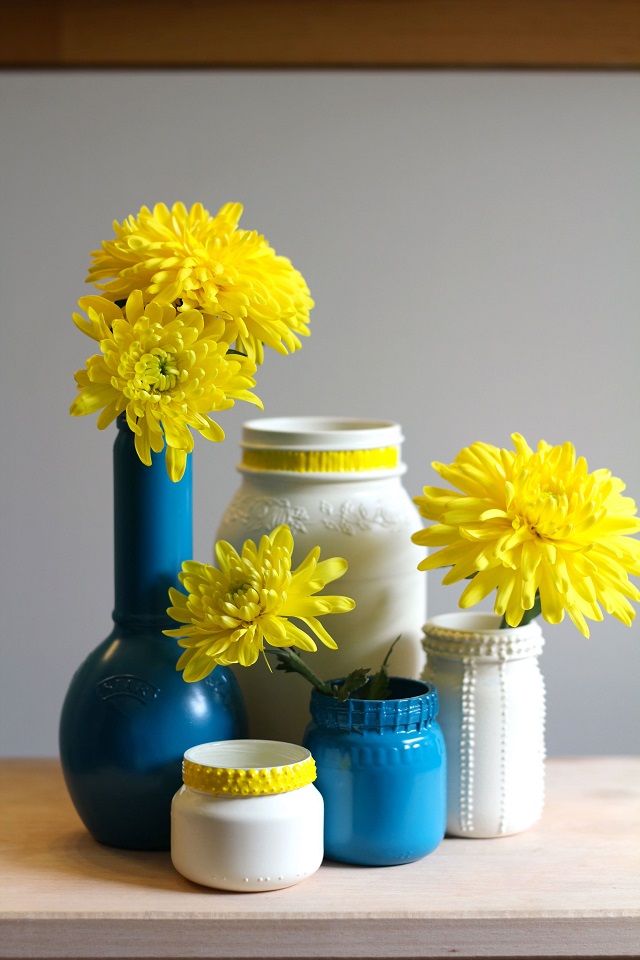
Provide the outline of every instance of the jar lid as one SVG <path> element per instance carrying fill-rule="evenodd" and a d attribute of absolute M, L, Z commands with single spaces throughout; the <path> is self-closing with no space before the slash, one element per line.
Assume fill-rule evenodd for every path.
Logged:
<path fill-rule="evenodd" d="M 307 748 L 284 742 L 252 739 L 220 741 L 202 744 L 192 747 L 185 752 L 183 763 L 183 782 L 188 787 L 217 796 L 260 796 L 290 792 L 312 783 L 316 778 L 315 762 Z"/>
<path fill-rule="evenodd" d="M 399 424 L 389 421 L 330 417 L 282 417 L 250 420 L 243 425 L 241 446 L 243 450 L 241 469 L 253 470 L 319 474 L 326 473 L 363 473 L 396 471 L 404 467 L 400 461 L 400 445 L 404 438 Z"/>

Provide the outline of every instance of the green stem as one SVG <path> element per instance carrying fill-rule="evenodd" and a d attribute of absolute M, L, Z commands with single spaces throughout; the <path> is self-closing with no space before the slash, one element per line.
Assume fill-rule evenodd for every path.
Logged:
<path fill-rule="evenodd" d="M 381 669 L 384 669 L 388 667 L 388 662 L 393 651 L 396 645 L 402 637 L 400 633 L 395 639 L 391 645 L 386 655 L 382 664 Z"/>
<path fill-rule="evenodd" d="M 265 653 L 273 656 L 285 665 L 286 672 L 296 672 L 306 679 L 314 687 L 322 693 L 331 697 L 333 691 L 330 684 L 323 682 L 308 666 L 305 661 L 290 648 L 265 648 Z"/>

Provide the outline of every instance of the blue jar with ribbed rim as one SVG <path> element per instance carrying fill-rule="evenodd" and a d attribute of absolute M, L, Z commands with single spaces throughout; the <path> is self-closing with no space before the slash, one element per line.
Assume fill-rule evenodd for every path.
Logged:
<path fill-rule="evenodd" d="M 444 838 L 446 819 L 446 757 L 443 735 L 437 722 L 438 700 L 436 688 L 425 681 L 393 677 L 390 681 L 390 697 L 383 700 L 368 700 L 352 697 L 342 702 L 316 690 L 312 692 L 310 708 L 312 719 L 302 741 L 317 762 L 317 785 L 325 804 L 325 855 L 331 859 L 352 864 L 376 866 L 399 864 L 417 860 L 432 852 Z"/>

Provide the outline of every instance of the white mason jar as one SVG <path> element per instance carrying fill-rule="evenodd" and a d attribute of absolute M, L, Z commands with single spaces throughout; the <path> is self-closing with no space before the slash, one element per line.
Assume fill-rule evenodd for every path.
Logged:
<path fill-rule="evenodd" d="M 523 831 L 540 819 L 544 803 L 545 717 L 545 684 L 537 662 L 545 641 L 537 621 L 515 628 L 499 629 L 501 618 L 493 613 L 456 613 L 432 618 L 424 627 L 427 662 L 423 678 L 436 685 L 439 698 L 439 719 L 447 750 L 447 834 L 463 837 L 493 838 Z"/>
<path fill-rule="evenodd" d="M 425 661 L 420 638 L 426 613 L 426 577 L 417 568 L 426 551 L 411 542 L 411 536 L 423 523 L 400 478 L 406 469 L 400 458 L 402 435 L 399 424 L 383 421 L 330 418 L 293 417 L 252 420 L 244 425 L 242 438 L 241 485 L 223 516 L 216 538 L 229 541 L 238 551 L 247 537 L 255 541 L 281 524 L 289 524 L 295 543 L 293 563 L 296 567 L 314 546 L 321 546 L 321 560 L 336 556 L 348 560 L 347 574 L 327 586 L 325 593 L 350 596 L 357 603 L 354 612 L 324 618 L 323 622 L 338 645 L 337 652 L 318 643 L 318 653 L 305 654 L 313 671 L 323 679 L 341 678 L 357 667 L 378 668 L 395 637 L 401 635 L 390 662 L 391 674 L 418 679 Z M 273 671 L 262 660 L 251 667 L 234 670 L 246 699 L 251 735 L 300 742 L 309 719 L 309 686 L 301 678 Z"/>
<path fill-rule="evenodd" d="M 174 866 L 185 877 L 197 883 L 220 889 L 250 892 L 280 889 L 302 881 L 318 870 L 323 858 L 323 798 L 313 784 L 316 777 L 315 763 L 308 750 L 295 744 L 255 740 L 234 740 L 202 744 L 189 749 L 183 757 L 183 785 L 173 799 L 171 811 L 171 855 Z"/>

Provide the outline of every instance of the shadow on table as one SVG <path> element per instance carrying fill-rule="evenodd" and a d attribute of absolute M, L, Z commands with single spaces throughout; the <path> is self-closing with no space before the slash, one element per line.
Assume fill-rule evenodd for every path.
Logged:
<path fill-rule="evenodd" d="M 247 896 L 246 892 L 227 891 L 205 887 L 187 880 L 174 869 L 169 851 L 139 851 L 119 849 L 98 843 L 87 831 L 80 829 L 61 833 L 50 839 L 45 852 L 39 851 L 34 867 L 40 875 L 46 871 L 68 881 L 70 877 L 135 887 L 176 892 L 198 893 L 221 896 Z M 323 871 L 344 870 L 344 865 L 330 860 L 324 860 Z M 28 869 L 29 859 L 16 849 L 22 872 Z M 261 897 L 277 895 L 279 891 L 259 891 L 252 895 Z"/>
<path fill-rule="evenodd" d="M 225 891 L 215 891 L 193 883 L 180 875 L 174 868 L 168 851 L 139 851 L 119 849 L 98 843 L 89 833 L 82 829 L 61 834 L 51 840 L 45 856 L 41 853 L 38 859 L 38 871 L 49 870 L 58 874 L 64 873 L 67 878 L 71 874 L 79 878 L 90 878 L 130 886 L 150 888 L 160 890 L 225 894 Z M 23 858 L 22 865 L 24 870 L 25 863 Z"/>

